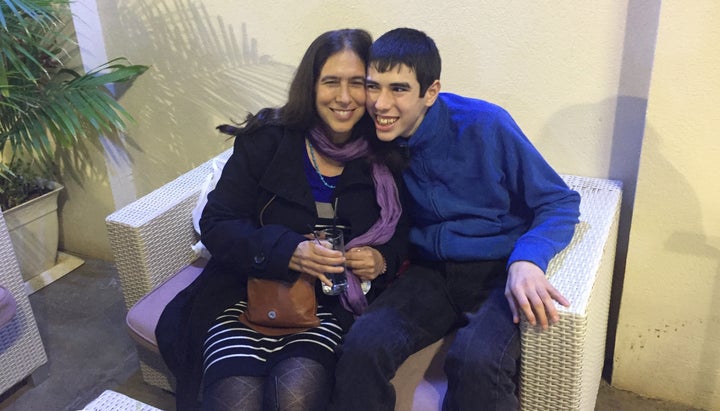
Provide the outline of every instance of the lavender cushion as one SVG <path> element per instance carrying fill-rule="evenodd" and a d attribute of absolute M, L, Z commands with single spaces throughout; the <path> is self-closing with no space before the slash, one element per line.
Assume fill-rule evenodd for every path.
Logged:
<path fill-rule="evenodd" d="M 142 298 L 130 309 L 126 317 L 126 323 L 129 329 L 131 337 L 137 342 L 148 349 L 159 354 L 155 333 L 155 329 L 164 308 L 176 295 L 196 279 L 202 271 L 208 260 L 203 259 L 199 259 L 179 271 Z"/>
<path fill-rule="evenodd" d="M 12 319 L 16 312 L 16 302 L 11 293 L 6 289 L 0 286 L 0 327 L 4 326 L 7 323 Z"/>

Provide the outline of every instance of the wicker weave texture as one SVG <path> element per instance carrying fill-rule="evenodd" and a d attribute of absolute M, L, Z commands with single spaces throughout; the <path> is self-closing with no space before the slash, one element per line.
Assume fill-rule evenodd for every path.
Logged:
<path fill-rule="evenodd" d="M 38 368 L 47 362 L 47 357 L 26 292 L 19 266 L 17 261 L 4 218 L 0 212 L 0 283 L 12 294 L 17 304 L 17 311 L 14 317 L 0 329 L 0 394 L 5 391 L 31 374 Z"/>
<path fill-rule="evenodd" d="M 212 169 L 212 159 L 111 214 L 106 219 L 106 225 L 127 308 L 132 307 L 139 299 L 180 269 L 194 260 L 196 256 L 190 247 L 197 239 L 191 220 L 191 212 L 196 204 L 202 184 Z M 225 159 L 230 156 L 231 150 L 227 150 L 217 157 Z"/>
<path fill-rule="evenodd" d="M 140 362 L 140 367 L 143 380 L 149 384 L 174 393 L 176 384 L 174 377 L 165 364 L 161 356 L 154 352 L 152 352 L 143 347 L 138 345 L 138 355 Z"/>
<path fill-rule="evenodd" d="M 109 390 L 105 390 L 100 396 L 84 407 L 82 411 L 161 411 L 161 410 L 119 393 Z"/>
<path fill-rule="evenodd" d="M 527 410 L 594 410 L 604 360 L 605 342 L 622 189 L 621 182 L 573 176 L 563 176 L 570 187 L 581 194 L 580 223 L 571 242 L 565 250 L 555 257 L 548 268 L 548 275 L 552 284 L 572 303 L 568 308 L 558 306 L 561 318 L 560 323 L 543 332 L 533 329 L 525 320 L 521 325 L 522 336 L 521 373 L 521 407 Z"/>

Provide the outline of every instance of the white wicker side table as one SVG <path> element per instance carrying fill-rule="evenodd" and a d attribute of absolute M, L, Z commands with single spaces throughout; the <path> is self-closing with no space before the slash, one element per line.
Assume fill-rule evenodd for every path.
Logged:
<path fill-rule="evenodd" d="M 100 396 L 84 407 L 82 411 L 163 411 L 159 409 L 146 404 L 122 394 L 109 390 L 105 390 Z"/>

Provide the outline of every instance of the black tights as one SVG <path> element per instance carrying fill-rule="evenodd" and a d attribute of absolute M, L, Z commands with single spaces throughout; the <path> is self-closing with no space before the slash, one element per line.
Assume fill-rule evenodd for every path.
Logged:
<path fill-rule="evenodd" d="M 203 411 L 232 411 L 236 410 L 251 411 L 305 411 L 324 410 L 328 402 L 331 388 L 330 376 L 325 368 L 319 363 L 311 359 L 300 357 L 295 357 L 281 361 L 272 368 L 268 376 L 264 377 L 234 376 L 217 381 L 205 389 L 203 396 Z"/>

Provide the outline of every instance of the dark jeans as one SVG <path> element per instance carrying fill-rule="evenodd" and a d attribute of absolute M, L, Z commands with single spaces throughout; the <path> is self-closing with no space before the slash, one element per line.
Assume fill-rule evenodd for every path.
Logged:
<path fill-rule="evenodd" d="M 513 322 L 509 305 L 504 296 L 506 276 L 504 260 L 461 263 L 422 263 L 411 266 L 403 276 L 372 303 L 366 313 L 359 317 L 346 336 L 336 371 L 336 380 L 331 410 L 393 411 L 395 403 L 395 392 L 390 382 L 396 371 L 408 356 L 441 338 L 455 328 L 460 327 L 446 359 L 445 372 L 448 377 L 448 389 L 443 405 L 443 410 L 515 410 L 519 408 L 516 392 L 515 379 L 520 352 L 519 329 Z"/>

